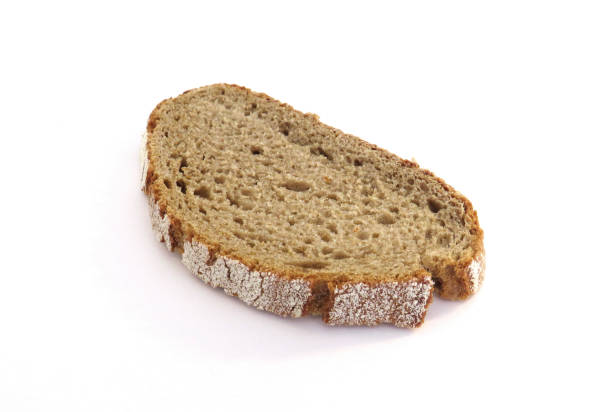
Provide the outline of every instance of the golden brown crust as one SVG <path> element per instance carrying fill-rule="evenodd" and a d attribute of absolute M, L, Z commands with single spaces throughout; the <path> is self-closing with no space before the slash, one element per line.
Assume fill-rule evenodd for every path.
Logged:
<path fill-rule="evenodd" d="M 372 289 L 381 283 L 357 277 L 353 273 L 333 274 L 333 280 L 329 281 L 331 274 L 320 273 L 307 275 L 263 266 L 242 256 L 237 256 L 210 239 L 205 238 L 193 228 L 189 222 L 182 222 L 169 210 L 161 188 L 162 183 L 157 177 L 155 167 L 156 159 L 152 157 L 148 140 L 145 144 L 145 154 L 148 165 L 143 190 L 163 215 L 168 217 L 169 224 L 168 235 L 169 239 L 165 239 L 171 250 L 183 252 L 183 243 L 195 241 L 206 246 L 211 256 L 220 255 L 227 259 L 232 259 L 241 263 L 251 270 L 263 273 L 272 273 L 280 278 L 289 280 L 302 279 L 310 284 L 310 294 L 301 314 L 322 314 L 325 321 L 329 323 L 332 309 L 338 291 L 347 285 L 360 285 Z M 470 233 L 474 236 L 470 253 L 455 261 L 449 260 L 416 273 L 409 273 L 399 283 L 412 281 L 424 285 L 431 281 L 431 276 L 436 284 L 436 291 L 445 299 L 464 299 L 476 292 L 482 280 L 484 264 L 483 232 L 479 226 L 477 214 L 470 201 L 428 170 L 420 169 L 433 178 L 453 197 L 461 202 L 465 210 L 465 216 L 470 226 Z M 364 141 L 354 136 L 345 134 L 366 148 L 377 151 L 386 158 L 396 161 L 399 167 L 419 168 L 417 163 L 403 159 L 375 145 Z M 158 104 L 152 112 L 147 123 L 147 135 L 152 135 L 160 118 L 159 111 L 173 99 L 166 99 Z M 270 101 L 278 102 L 263 93 L 254 92 L 244 87 L 235 85 L 223 85 L 227 87 L 234 87 Z M 432 300 L 432 293 L 426 292 L 421 303 L 425 312 Z M 319 122 L 318 116 L 297 111 L 288 104 L 277 102 L 281 105 Z M 424 313 L 414 322 L 403 321 L 403 326 L 420 326 L 424 319 Z M 388 314 L 384 320 L 402 327 L 402 321 L 398 321 L 397 316 Z M 473 265 L 475 261 L 480 262 L 480 268 L 477 275 L 478 281 L 475 287 Z M 389 284 L 399 282 L 395 277 L 388 280 Z M 362 324 L 374 324 L 381 321 L 371 320 Z M 343 133 L 339 130 L 332 128 L 337 133 Z"/>

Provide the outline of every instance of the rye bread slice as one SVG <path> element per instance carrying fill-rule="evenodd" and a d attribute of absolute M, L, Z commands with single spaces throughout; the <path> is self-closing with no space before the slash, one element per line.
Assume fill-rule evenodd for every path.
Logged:
<path fill-rule="evenodd" d="M 401 327 L 421 326 L 434 289 L 444 299 L 465 299 L 480 288 L 484 271 L 483 233 L 471 203 L 446 183 L 418 165 L 320 122 L 315 114 L 304 114 L 263 94 L 235 85 L 217 84 L 185 92 L 178 97 L 162 101 L 151 113 L 143 142 L 142 187 L 149 200 L 152 223 L 158 239 L 182 255 L 182 261 L 194 275 L 257 308 L 285 316 L 321 315 L 326 323 L 336 325 L 372 325 L 388 322 Z"/>

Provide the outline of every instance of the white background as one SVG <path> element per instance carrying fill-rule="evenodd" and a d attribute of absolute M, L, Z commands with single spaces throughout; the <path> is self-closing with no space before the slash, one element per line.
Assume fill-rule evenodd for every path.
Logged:
<path fill-rule="evenodd" d="M 265 4 L 255 1 L 243 4 L 111 3 L 6 2 L 0 8 L 0 142 L 2 201 L 0 312 L 0 411 L 243 410 L 563 410 L 611 410 L 610 291 L 612 285 L 610 203 L 612 115 L 612 10 L 609 2 L 576 1 L 446 2 L 324 4 L 313 2 Z M 138 148 L 149 113 L 159 101 L 188 89 L 217 82 L 238 83 L 287 102 L 302 111 L 318 113 L 324 122 L 361 137 L 431 169 L 473 201 L 484 230 L 488 261 L 487 276 L 480 294 L 465 302 L 435 301 L 421 329 L 327 327 L 317 317 L 288 320 L 255 310 L 194 279 L 175 256 L 154 240 L 143 195 L 138 189 Z"/>

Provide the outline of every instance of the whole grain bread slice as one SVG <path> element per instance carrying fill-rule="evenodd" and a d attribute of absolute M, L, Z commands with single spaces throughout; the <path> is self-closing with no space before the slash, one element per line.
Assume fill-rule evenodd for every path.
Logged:
<path fill-rule="evenodd" d="M 179 254 L 190 271 L 211 286 L 220 288 L 257 308 L 285 316 L 321 315 L 326 323 L 336 325 L 372 325 L 389 322 L 401 327 L 421 326 L 434 289 L 443 298 L 464 299 L 476 292 L 482 283 L 484 268 L 483 234 L 471 203 L 446 183 L 418 165 L 320 122 L 315 114 L 305 114 L 262 94 L 235 85 L 217 84 L 185 92 L 178 97 L 162 101 L 150 115 L 143 144 L 142 187 L 149 200 L 152 223 L 157 238 Z"/>

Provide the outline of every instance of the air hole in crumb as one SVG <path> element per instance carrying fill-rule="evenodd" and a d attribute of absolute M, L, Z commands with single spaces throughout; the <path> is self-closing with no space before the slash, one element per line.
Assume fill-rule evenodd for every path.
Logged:
<path fill-rule="evenodd" d="M 442 289 L 442 285 L 443 283 L 441 278 L 437 277 L 433 276 L 435 277 L 432 277 L 434 283 L 434 287 L 439 290 L 440 289 Z"/>
<path fill-rule="evenodd" d="M 248 200 L 241 198 L 233 197 L 228 195 L 228 199 L 230 200 L 230 205 L 233 205 L 247 211 L 255 208 L 255 204 L 252 202 Z"/>
<path fill-rule="evenodd" d="M 399 211 L 400 210 L 396 207 L 390 207 L 389 210 L 393 213 L 398 213 Z"/>
<path fill-rule="evenodd" d="M 296 262 L 290 263 L 291 265 L 303 268 L 304 269 L 322 269 L 328 266 L 328 264 L 324 262 L 318 261 L 304 261 L 302 262 Z"/>
<path fill-rule="evenodd" d="M 233 220 L 236 223 L 240 225 L 243 225 L 244 222 L 242 218 L 238 217 L 234 217 Z"/>
<path fill-rule="evenodd" d="M 340 251 L 336 252 L 331 256 L 335 259 L 340 260 L 345 259 L 349 257 L 349 255 L 344 252 Z"/>
<path fill-rule="evenodd" d="M 443 207 L 444 209 L 444 204 L 440 201 L 438 199 L 432 198 L 427 199 L 427 204 L 431 212 L 436 213 L 438 213 Z"/>
<path fill-rule="evenodd" d="M 420 187 L 420 188 L 423 192 L 427 193 L 429 192 L 429 188 L 428 187 L 425 183 L 421 183 L 419 187 Z"/>
<path fill-rule="evenodd" d="M 178 180 L 176 183 L 176 184 L 180 189 L 180 190 L 184 195 L 186 192 L 186 185 L 184 181 L 182 180 Z"/>
<path fill-rule="evenodd" d="M 360 159 L 355 159 L 353 163 L 355 165 L 353 166 L 359 167 L 363 165 L 363 161 Z"/>
<path fill-rule="evenodd" d="M 312 187 L 306 182 L 294 180 L 289 180 L 281 184 L 281 186 L 287 189 L 292 191 L 301 192 L 309 190 Z"/>
<path fill-rule="evenodd" d="M 251 103 L 249 107 L 245 110 L 244 115 L 246 116 L 250 116 L 253 111 L 257 108 L 257 104 L 253 103 Z"/>
<path fill-rule="evenodd" d="M 323 247 L 322 249 L 322 253 L 325 255 L 332 253 L 334 250 L 333 248 L 327 247 Z"/>
<path fill-rule="evenodd" d="M 329 231 L 335 234 L 338 234 L 337 227 L 334 223 L 330 223 L 326 226 Z"/>
<path fill-rule="evenodd" d="M 367 240 L 369 236 L 367 232 L 358 232 L 357 237 L 361 240 Z"/>
<path fill-rule="evenodd" d="M 409 178 L 407 181 L 410 186 L 411 184 L 411 186 L 415 184 L 415 182 L 414 178 Z"/>
<path fill-rule="evenodd" d="M 253 195 L 253 191 L 249 189 L 241 189 L 241 194 L 245 196 L 250 197 Z"/>
<path fill-rule="evenodd" d="M 386 225 L 394 224 L 395 223 L 395 219 L 391 215 L 387 213 L 383 213 L 382 216 L 381 214 L 377 220 L 379 224 L 380 223 Z"/>
<path fill-rule="evenodd" d="M 319 235 L 322 240 L 326 242 L 328 242 L 332 239 L 331 238 L 328 233 L 322 232 Z"/>
<path fill-rule="evenodd" d="M 304 241 L 305 244 L 311 244 L 313 243 L 313 239 L 311 238 L 306 238 Z"/>
<path fill-rule="evenodd" d="M 237 202 L 235 197 L 231 196 L 229 194 L 226 196 L 230 204 L 230 206 L 239 206 Z"/>
<path fill-rule="evenodd" d="M 449 246 L 450 242 L 450 236 L 448 235 L 441 235 L 437 240 L 438 245 L 443 246 Z"/>
<path fill-rule="evenodd" d="M 182 158 L 180 163 L 179 170 L 180 173 L 184 174 L 183 168 L 188 167 L 188 164 L 186 159 L 184 158 Z"/>
<path fill-rule="evenodd" d="M 374 233 L 372 236 L 374 239 L 379 238 L 380 234 L 378 233 Z"/>
<path fill-rule="evenodd" d="M 223 184 L 225 181 L 225 177 L 221 176 L 216 176 L 214 179 L 215 183 L 219 184 Z"/>
<path fill-rule="evenodd" d="M 199 212 L 204 215 L 208 214 L 207 213 L 205 209 L 201 208 L 199 208 Z"/>
<path fill-rule="evenodd" d="M 310 153 L 314 155 L 319 155 L 324 157 L 331 161 L 333 161 L 333 159 L 332 155 L 327 152 L 320 146 L 316 147 L 312 147 L 310 150 Z"/>
<path fill-rule="evenodd" d="M 199 188 L 194 191 L 194 195 L 204 199 L 210 199 L 211 197 L 210 189 L 206 186 L 200 186 Z"/>
<path fill-rule="evenodd" d="M 167 179 L 164 180 L 164 186 L 165 184 L 166 188 L 170 189 L 171 187 L 171 182 Z"/>
<path fill-rule="evenodd" d="M 256 146 L 252 146 L 250 149 L 252 154 L 255 155 L 259 155 L 263 153 L 263 149 L 260 147 Z"/>
<path fill-rule="evenodd" d="M 287 122 L 284 122 L 279 125 L 279 130 L 284 136 L 288 136 L 290 132 L 291 128 L 291 124 Z"/>

